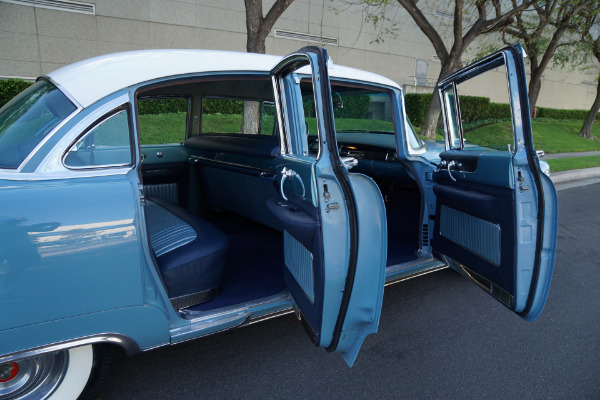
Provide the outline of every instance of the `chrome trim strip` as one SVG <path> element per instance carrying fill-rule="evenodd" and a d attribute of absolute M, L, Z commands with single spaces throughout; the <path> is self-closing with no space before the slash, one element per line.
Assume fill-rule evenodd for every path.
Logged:
<path fill-rule="evenodd" d="M 180 311 L 184 318 L 194 323 L 205 321 L 209 319 L 223 317 L 234 314 L 250 311 L 254 308 L 262 307 L 263 308 L 273 305 L 279 302 L 289 301 L 291 308 L 292 301 L 293 301 L 288 291 L 284 289 L 281 293 L 264 298 L 243 303 L 238 305 L 234 305 L 210 311 L 204 311 L 184 310 Z"/>
<path fill-rule="evenodd" d="M 294 309 L 295 308 L 291 307 L 290 308 L 283 310 L 264 315 L 260 317 L 252 318 L 244 325 L 242 326 L 246 326 L 254 324 L 260 322 L 286 315 L 294 313 Z"/>
<path fill-rule="evenodd" d="M 98 176 L 103 176 L 119 174 L 131 170 L 134 166 L 128 166 L 124 168 L 113 169 L 102 167 L 83 172 L 82 170 L 72 170 L 65 167 L 62 161 L 64 151 L 72 146 L 79 136 L 88 126 L 107 113 L 121 105 L 129 103 L 129 93 L 123 93 L 123 94 L 104 104 L 86 116 L 65 134 L 39 165 L 34 173 L 29 175 L 28 180 L 38 180 L 59 179 Z"/>
<path fill-rule="evenodd" d="M 405 263 L 392 266 L 386 267 L 386 280 L 385 284 L 386 286 L 420 276 L 449 267 L 441 261 L 433 257 L 430 257 L 425 259 L 418 259 L 413 262 Z M 406 274 L 401 274 L 403 270 L 406 270 Z"/>
<path fill-rule="evenodd" d="M 435 272 L 448 268 L 448 266 L 444 264 L 444 265 L 439 266 L 424 270 L 404 276 L 398 277 L 400 278 L 390 280 L 385 282 L 385 286 L 389 286 L 404 281 L 422 276 Z"/>
<path fill-rule="evenodd" d="M 262 172 L 269 173 L 274 173 L 273 170 L 262 168 L 254 167 L 238 163 L 230 162 L 226 161 L 218 160 L 201 155 L 189 155 L 188 160 L 195 163 L 196 162 L 207 164 L 210 166 L 214 167 L 214 165 L 222 166 L 231 167 L 244 170 L 250 172 L 254 172 L 257 177 Z"/>
<path fill-rule="evenodd" d="M 0 180 L 4 179 L 12 181 L 45 181 L 65 179 L 70 179 L 85 178 L 107 176 L 125 175 L 134 168 L 131 165 L 124 168 L 114 168 L 116 169 L 107 168 L 95 170 L 90 169 L 88 170 L 79 170 L 75 171 L 59 172 L 52 174 L 24 173 L 5 174 L 0 170 Z"/>
<path fill-rule="evenodd" d="M 116 344 L 123 348 L 127 355 L 130 356 L 141 352 L 139 347 L 135 341 L 129 337 L 125 335 L 117 333 L 102 333 L 50 344 L 29 349 L 7 354 L 0 356 L 0 363 L 11 362 L 20 359 L 32 357 L 55 351 L 68 349 L 74 347 L 93 344 L 102 343 Z"/>

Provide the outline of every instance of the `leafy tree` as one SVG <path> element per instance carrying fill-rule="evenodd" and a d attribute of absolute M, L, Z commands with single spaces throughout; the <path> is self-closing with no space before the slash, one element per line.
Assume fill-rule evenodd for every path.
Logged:
<path fill-rule="evenodd" d="M 427 2 L 416 0 L 396 0 L 398 4 L 405 9 L 419 28 L 431 43 L 441 63 L 441 70 L 437 79 L 437 83 L 462 67 L 461 60 L 465 52 L 477 37 L 492 32 L 499 31 L 511 23 L 516 15 L 531 6 L 533 0 L 523 0 L 519 3 L 515 0 L 510 2 L 499 0 L 477 0 L 473 2 L 462 0 L 455 0 L 449 3 L 453 6 L 453 20 L 451 37 L 445 37 L 444 33 L 445 27 L 438 25 L 430 20 L 423 11 L 428 7 Z M 392 0 L 360 0 L 359 2 L 366 5 L 366 19 L 376 24 L 389 20 L 389 8 L 397 3 Z M 421 133 L 429 138 L 435 138 L 435 132 L 439 118 L 440 105 L 438 96 L 434 94 L 424 119 Z"/>
<path fill-rule="evenodd" d="M 575 57 L 578 57 L 586 63 L 592 55 L 596 62 L 600 63 L 600 23 L 598 13 L 600 10 L 596 7 L 583 14 L 577 25 L 577 30 L 581 38 L 576 47 L 579 51 L 575 53 Z M 591 108 L 587 114 L 582 127 L 579 133 L 580 136 L 590 139 L 597 139 L 591 132 L 592 127 L 600 109 L 600 73 L 596 79 L 596 96 Z M 572 54 L 567 54 L 566 58 L 562 53 L 563 59 L 570 60 L 573 58 Z M 598 65 L 592 68 L 598 69 Z"/>
<path fill-rule="evenodd" d="M 244 0 L 246 13 L 247 39 L 246 46 L 247 52 L 258 53 L 264 54 L 266 51 L 266 39 L 277 20 L 294 0 L 276 0 L 264 17 L 263 10 L 262 0 Z M 258 133 L 260 120 L 260 104 L 257 102 L 244 102 L 244 114 L 242 126 L 243 133 Z"/>
<path fill-rule="evenodd" d="M 576 30 L 577 24 L 581 22 L 580 14 L 589 10 L 598 5 L 598 0 L 550 0 L 548 1 L 535 1 L 525 12 L 516 14 L 513 23 L 503 28 L 503 40 L 505 44 L 510 44 L 516 40 L 521 42 L 529 58 L 530 77 L 529 88 L 529 101 L 532 115 L 540 93 L 542 75 L 560 47 L 574 45 L 572 33 Z M 512 4 L 516 6 L 516 0 L 511 0 Z"/>

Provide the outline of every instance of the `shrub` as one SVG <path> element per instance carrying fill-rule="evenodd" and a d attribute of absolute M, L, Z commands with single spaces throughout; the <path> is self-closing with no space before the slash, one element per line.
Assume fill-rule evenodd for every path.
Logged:
<path fill-rule="evenodd" d="M 574 109 L 557 109 L 541 107 L 537 107 L 537 111 L 536 116 L 538 118 L 557 119 L 564 120 L 584 120 L 588 114 L 589 110 Z M 595 119 L 599 119 L 598 114 Z"/>
<path fill-rule="evenodd" d="M 147 99 L 140 99 L 138 102 L 138 106 L 139 114 L 143 115 L 152 114 L 161 114 L 183 112 L 187 112 L 188 106 L 188 98 L 149 98 Z"/>
<path fill-rule="evenodd" d="M 426 111 L 430 103 L 432 98 L 432 94 L 405 94 L 405 104 L 406 112 L 412 124 L 416 126 L 421 127 L 423 123 Z"/>
<path fill-rule="evenodd" d="M 32 82 L 25 81 L 22 79 L 6 79 L 4 80 L 0 80 L 0 107 L 4 106 L 7 103 L 14 97 L 21 92 L 33 84 Z"/>
<path fill-rule="evenodd" d="M 476 96 L 461 96 L 461 115 L 463 122 L 468 123 L 472 121 L 494 119 L 502 119 L 511 117 L 510 105 L 490 102 L 489 98 Z M 405 101 L 406 112 L 413 125 L 418 126 L 422 126 L 426 112 L 432 98 L 432 94 L 406 94 Z"/>

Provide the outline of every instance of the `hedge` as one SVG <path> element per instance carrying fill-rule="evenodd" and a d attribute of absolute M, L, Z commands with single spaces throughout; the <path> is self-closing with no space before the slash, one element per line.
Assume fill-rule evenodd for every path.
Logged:
<path fill-rule="evenodd" d="M 0 107 L 4 106 L 7 103 L 14 97 L 21 92 L 33 84 L 33 82 L 24 81 L 23 79 L 5 79 L 0 81 Z"/>
<path fill-rule="evenodd" d="M 539 118 L 571 120 L 585 120 L 589 111 L 590 110 L 572 109 L 556 109 L 540 107 L 537 107 L 536 117 Z M 600 119 L 600 114 L 596 115 L 596 120 Z"/>
<path fill-rule="evenodd" d="M 485 97 L 471 96 L 461 96 L 461 108 L 462 118 L 465 123 L 476 120 L 491 119 L 497 119 L 510 118 L 510 106 L 507 104 L 496 103 L 490 102 L 489 98 Z M 405 105 L 407 114 L 414 126 L 422 126 L 426 111 L 432 99 L 432 94 L 407 94 L 405 97 Z"/>
<path fill-rule="evenodd" d="M 332 100 L 334 103 L 334 118 L 343 118 L 366 119 L 370 105 L 371 99 L 369 95 L 359 95 L 345 96 L 343 97 L 332 94 Z M 310 98 L 303 100 L 303 102 L 305 113 L 305 117 L 315 117 L 314 108 L 314 100 Z"/>
<path fill-rule="evenodd" d="M 465 123 L 477 120 L 511 118 L 509 104 L 493 103 L 487 97 L 467 96 L 461 96 L 461 107 L 462 117 Z M 140 102 L 140 114 L 155 114 L 187 111 L 187 99 L 182 98 L 177 100 L 169 99 L 154 99 Z M 405 105 L 407 114 L 414 126 L 422 126 L 426 111 L 431 101 L 432 94 L 413 94 L 405 94 Z M 369 96 L 353 96 L 344 98 L 344 108 L 334 110 L 336 118 L 364 118 L 369 106 Z M 536 117 L 541 118 L 564 120 L 584 120 L 589 110 L 570 109 L 557 109 L 541 107 L 537 107 Z M 21 79 L 2 79 L 0 83 L 0 108 L 19 93 L 34 83 Z M 243 102 L 239 100 L 216 101 L 209 99 L 205 99 L 203 107 L 205 113 L 240 114 L 243 109 Z M 600 113 L 595 117 L 600 120 Z"/>

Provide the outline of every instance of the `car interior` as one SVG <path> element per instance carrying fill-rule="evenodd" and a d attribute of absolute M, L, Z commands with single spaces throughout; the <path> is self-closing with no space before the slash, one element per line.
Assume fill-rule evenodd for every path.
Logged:
<path fill-rule="evenodd" d="M 281 144 L 276 119 L 272 84 L 269 75 L 221 75 L 169 82 L 143 88 L 136 93 L 138 127 L 143 161 L 141 169 L 145 198 L 145 212 L 149 240 L 157 266 L 174 308 L 198 311 L 208 311 L 252 301 L 281 293 L 286 287 L 283 277 L 284 260 L 283 231 L 281 223 L 269 210 L 267 204 L 270 200 L 280 198 L 280 180 L 277 175 L 282 163 L 280 152 Z M 339 156 L 355 158 L 357 163 L 350 172 L 368 175 L 377 183 L 385 201 L 388 227 L 388 267 L 417 260 L 421 233 L 421 193 L 417 183 L 407 171 L 408 162 L 397 157 L 390 94 L 381 88 L 332 80 L 333 100 Z M 301 85 L 310 155 L 317 158 L 319 141 L 317 135 L 310 80 L 303 79 Z M 165 130 L 173 130 L 173 134 L 161 136 Z"/>

